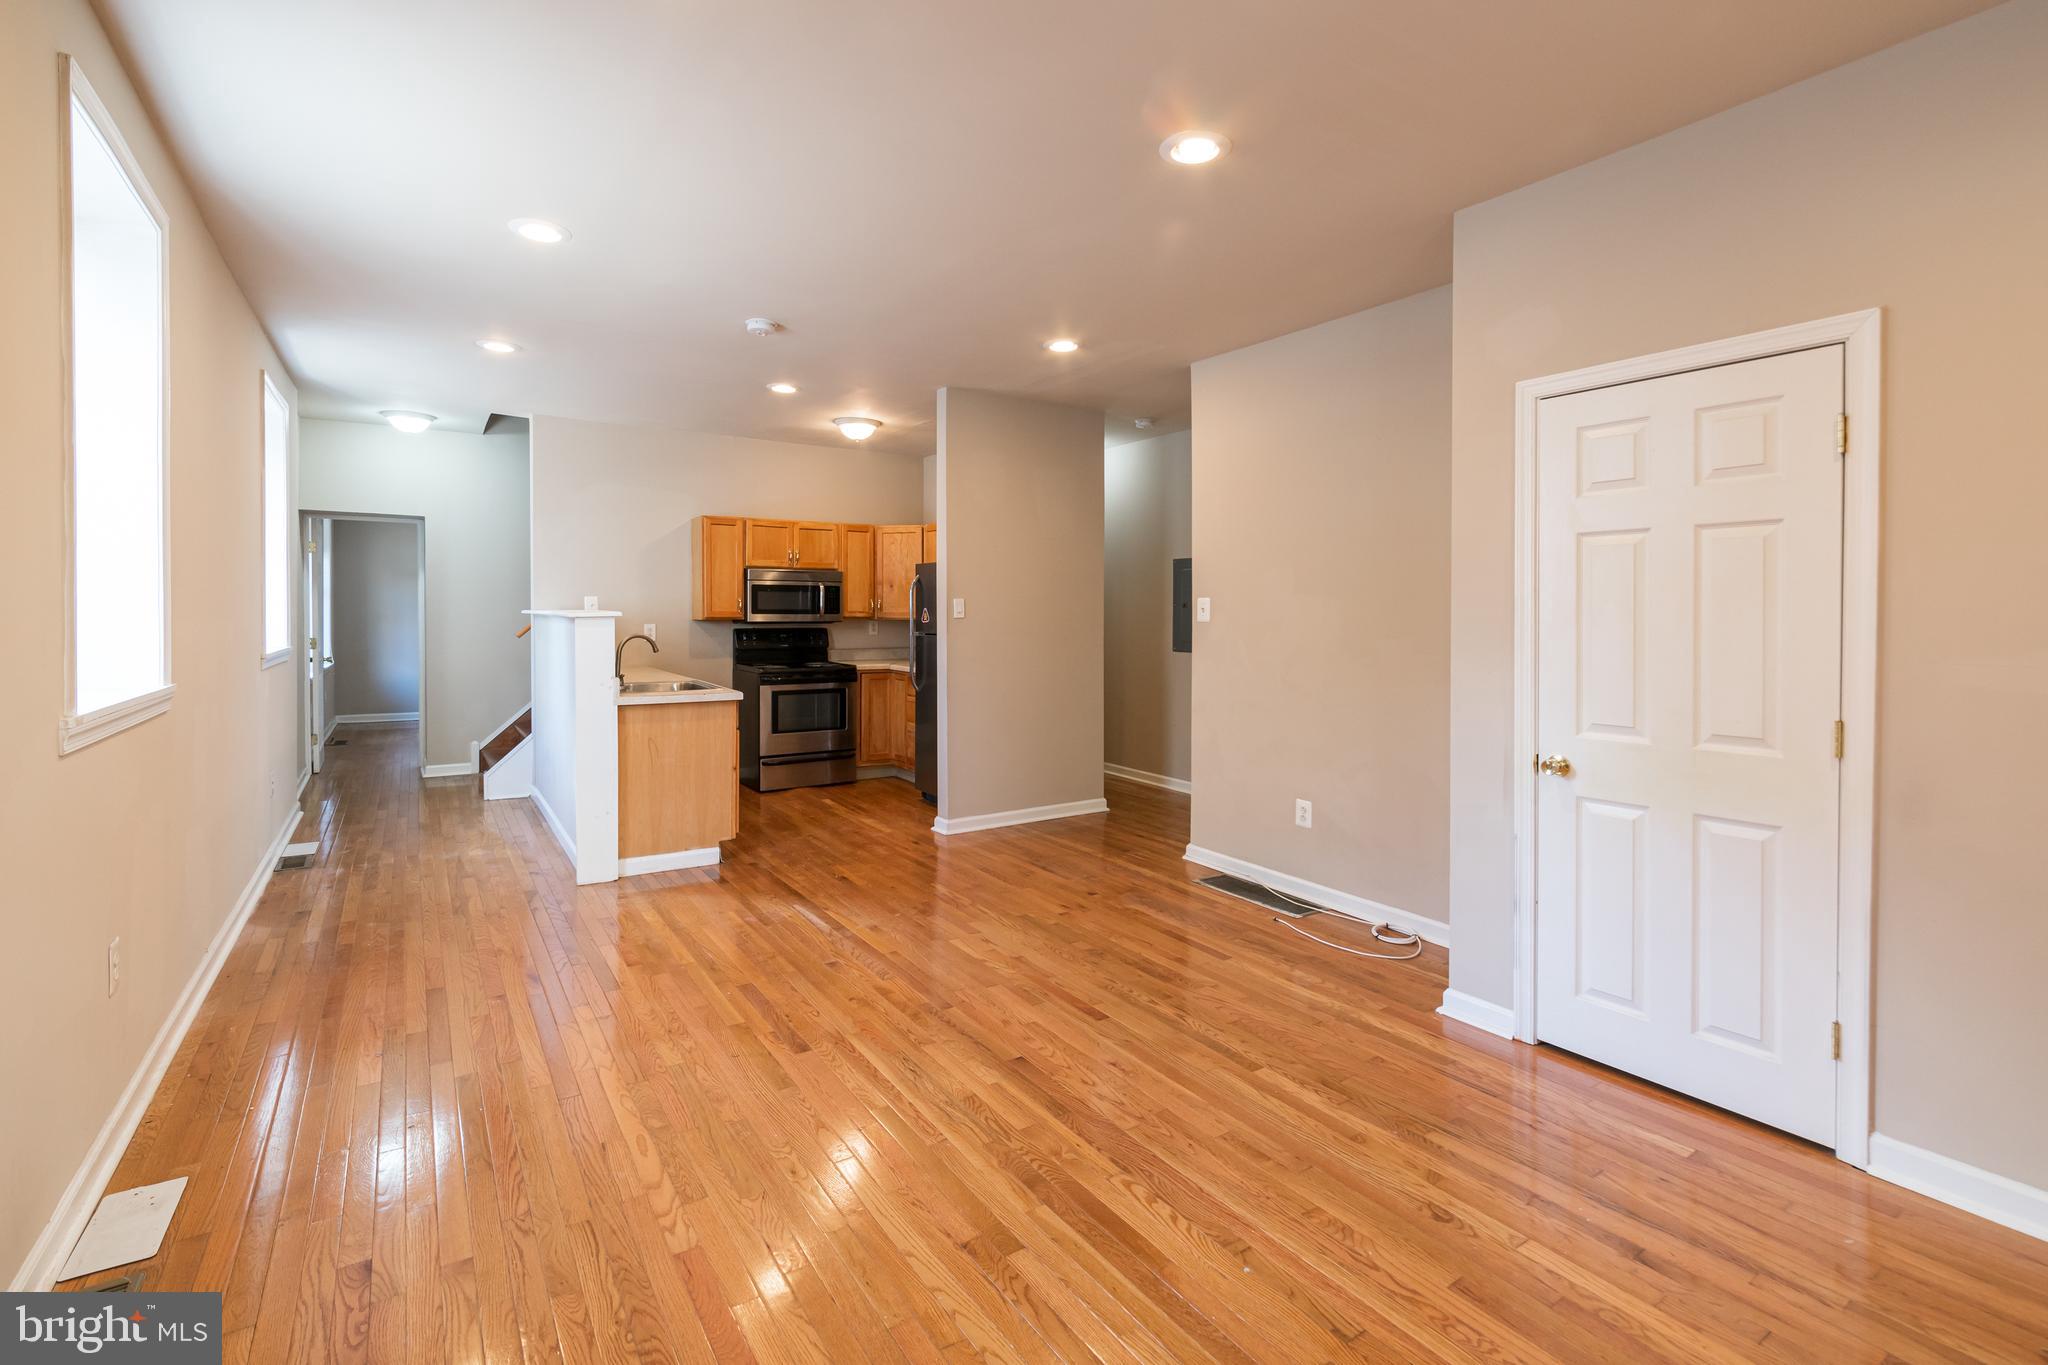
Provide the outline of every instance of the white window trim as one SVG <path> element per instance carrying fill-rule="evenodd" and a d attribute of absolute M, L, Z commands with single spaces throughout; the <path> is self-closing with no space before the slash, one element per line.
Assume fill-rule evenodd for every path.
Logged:
<path fill-rule="evenodd" d="M 59 722 L 59 751 L 65 755 L 168 711 L 176 690 L 172 675 L 172 601 L 169 508 L 169 356 L 170 234 L 168 217 L 111 114 L 85 76 L 76 58 L 64 53 L 60 94 L 59 145 L 60 278 L 59 339 L 63 426 L 64 706 Z M 162 565 L 162 686 L 151 692 L 82 714 L 77 712 L 76 559 L 74 486 L 72 256 L 71 104 L 74 98 L 87 114 L 158 228 L 160 301 L 158 466 Z"/>
<path fill-rule="evenodd" d="M 274 395 L 286 414 L 284 469 L 288 521 L 292 512 L 290 487 L 292 406 L 265 369 L 259 369 L 258 430 L 260 553 L 259 569 L 264 587 L 260 595 L 259 642 L 268 628 L 268 571 L 274 527 L 270 523 L 268 500 L 268 398 Z M 259 671 L 267 670 L 285 662 L 293 656 L 292 596 L 294 583 L 293 563 L 295 556 L 287 551 L 284 593 L 286 605 L 286 642 L 281 648 L 261 655 Z M 296 535 L 289 542 L 296 546 Z"/>

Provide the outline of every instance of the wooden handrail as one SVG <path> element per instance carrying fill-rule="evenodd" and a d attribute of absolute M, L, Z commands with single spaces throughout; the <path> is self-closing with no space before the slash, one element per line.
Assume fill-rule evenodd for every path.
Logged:
<path fill-rule="evenodd" d="M 521 628 L 515 635 L 515 639 L 525 637 L 529 632 L 531 627 L 530 623 Z"/>

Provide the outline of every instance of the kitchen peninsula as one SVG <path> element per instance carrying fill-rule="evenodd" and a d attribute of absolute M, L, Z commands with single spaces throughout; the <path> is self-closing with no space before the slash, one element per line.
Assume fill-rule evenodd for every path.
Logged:
<path fill-rule="evenodd" d="M 594 884 L 652 872 L 717 864 L 720 841 L 737 835 L 740 693 L 717 684 L 641 666 L 616 675 L 617 611 L 533 609 L 534 706 L 532 800 L 574 866 L 577 884 Z"/>

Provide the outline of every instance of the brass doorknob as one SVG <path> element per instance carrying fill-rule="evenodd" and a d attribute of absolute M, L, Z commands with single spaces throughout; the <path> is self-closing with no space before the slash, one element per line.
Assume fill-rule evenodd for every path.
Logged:
<path fill-rule="evenodd" d="M 1571 775 L 1573 769 L 1570 759 L 1561 755 L 1553 755 L 1538 760 L 1537 767 L 1540 772 L 1553 776 L 1566 777 Z"/>

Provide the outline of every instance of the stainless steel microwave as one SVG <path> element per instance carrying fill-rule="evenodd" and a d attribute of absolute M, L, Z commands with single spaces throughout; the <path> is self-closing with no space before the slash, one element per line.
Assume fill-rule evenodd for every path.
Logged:
<path fill-rule="evenodd" d="M 797 623 L 832 622 L 842 620 L 843 577 L 839 570 L 815 569 L 748 568 L 745 573 L 744 620 L 757 623 Z"/>

